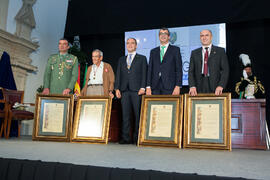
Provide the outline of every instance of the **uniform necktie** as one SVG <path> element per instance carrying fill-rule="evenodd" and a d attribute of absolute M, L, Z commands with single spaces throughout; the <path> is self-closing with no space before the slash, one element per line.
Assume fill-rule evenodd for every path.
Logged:
<path fill-rule="evenodd" d="M 129 54 L 128 57 L 128 68 L 129 70 L 132 62 L 132 54 Z"/>
<path fill-rule="evenodd" d="M 162 63 L 164 55 L 164 51 L 166 46 L 161 46 L 160 56 L 160 60 Z"/>
<path fill-rule="evenodd" d="M 205 47 L 204 61 L 204 68 L 203 72 L 204 76 L 207 76 L 208 74 L 208 47 Z"/>

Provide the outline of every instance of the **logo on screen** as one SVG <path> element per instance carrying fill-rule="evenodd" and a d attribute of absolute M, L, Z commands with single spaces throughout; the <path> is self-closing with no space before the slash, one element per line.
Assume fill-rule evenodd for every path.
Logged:
<path fill-rule="evenodd" d="M 177 33 L 175 32 L 171 32 L 170 35 L 170 43 L 173 44 L 176 42 L 177 38 Z"/>

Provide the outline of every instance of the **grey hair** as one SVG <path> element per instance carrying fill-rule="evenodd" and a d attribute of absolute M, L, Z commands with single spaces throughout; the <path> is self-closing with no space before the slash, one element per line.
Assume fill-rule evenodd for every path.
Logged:
<path fill-rule="evenodd" d="M 98 52 L 100 56 L 103 56 L 103 52 L 101 50 L 97 49 L 96 49 L 92 51 L 92 53 L 97 52 Z"/>

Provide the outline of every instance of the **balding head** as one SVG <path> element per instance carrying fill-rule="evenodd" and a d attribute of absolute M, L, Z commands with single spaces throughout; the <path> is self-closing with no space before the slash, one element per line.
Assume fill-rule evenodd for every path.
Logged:
<path fill-rule="evenodd" d="M 211 30 L 205 29 L 204 31 L 203 29 L 200 33 L 200 37 L 201 43 L 203 46 L 209 46 L 212 42 L 212 34 Z"/>

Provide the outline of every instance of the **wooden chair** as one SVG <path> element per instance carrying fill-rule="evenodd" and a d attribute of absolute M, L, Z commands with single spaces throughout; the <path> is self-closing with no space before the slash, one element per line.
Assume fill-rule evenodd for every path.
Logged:
<path fill-rule="evenodd" d="M 6 89 L 2 89 L 3 91 L 3 95 L 5 99 L 5 100 L 8 104 L 8 118 L 5 124 L 4 123 L 5 129 L 5 133 L 4 133 L 6 138 L 9 138 L 10 131 L 11 125 L 11 121 L 13 120 L 17 120 L 18 122 L 18 137 L 20 137 L 21 121 L 24 120 L 31 120 L 34 118 L 34 114 L 31 112 L 23 110 L 19 110 L 15 109 L 12 108 L 15 103 L 17 102 L 23 104 L 24 91 L 10 90 Z M 32 103 L 31 105 L 33 105 Z"/>
<path fill-rule="evenodd" d="M 7 121 L 8 117 L 8 105 L 6 101 L 4 95 L 2 99 L 0 99 L 0 105 L 2 105 L 2 107 L 0 107 L 0 118 L 2 118 L 3 119 L 1 125 L 0 134 L 0 138 L 1 138 L 4 132 L 4 135 L 6 135 L 5 130 L 5 125 Z M 3 96 L 3 88 L 0 87 L 0 92 Z"/>

